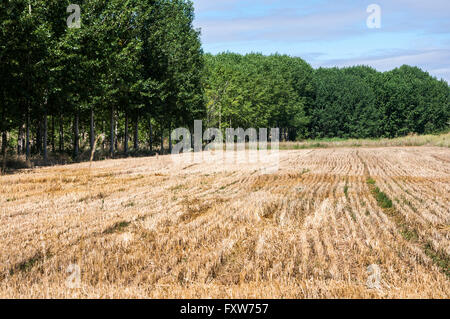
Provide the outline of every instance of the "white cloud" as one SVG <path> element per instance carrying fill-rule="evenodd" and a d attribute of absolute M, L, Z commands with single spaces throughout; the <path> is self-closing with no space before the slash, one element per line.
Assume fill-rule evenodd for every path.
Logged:
<path fill-rule="evenodd" d="M 422 51 L 406 52 L 403 51 L 396 54 L 392 53 L 391 54 L 382 56 L 362 57 L 354 59 L 340 59 L 320 62 L 316 61 L 311 64 L 316 66 L 334 67 L 332 66 L 343 67 L 358 65 L 368 65 L 380 71 L 385 71 L 390 70 L 405 64 L 413 66 L 417 66 L 424 70 L 426 70 L 432 75 L 450 82 L 450 50 L 426 50 Z"/>
<path fill-rule="evenodd" d="M 196 22 L 196 26 L 201 27 L 203 40 L 209 43 L 240 40 L 244 41 L 251 40 L 287 40 L 291 41 L 310 40 L 322 40 L 331 38 L 342 37 L 358 34 L 365 30 L 366 11 L 358 10 L 344 12 L 326 13 L 298 16 L 288 12 L 258 17 L 228 19 L 224 18 L 207 19 Z"/>

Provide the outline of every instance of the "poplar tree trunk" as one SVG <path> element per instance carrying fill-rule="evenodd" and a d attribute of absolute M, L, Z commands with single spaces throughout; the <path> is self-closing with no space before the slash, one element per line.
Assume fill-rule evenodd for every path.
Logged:
<path fill-rule="evenodd" d="M 6 171 L 6 159 L 7 141 L 7 133 L 8 132 L 4 131 L 2 133 L 2 155 L 3 159 L 2 164 L 2 172 L 5 173 Z"/>
<path fill-rule="evenodd" d="M 138 132 L 139 126 L 139 115 L 137 115 L 135 116 L 134 129 L 134 150 L 137 151 L 138 151 L 139 147 L 139 142 L 138 140 L 139 136 Z"/>
<path fill-rule="evenodd" d="M 27 161 L 30 160 L 30 121 L 29 110 L 27 110 L 26 121 L 26 157 Z"/>
<path fill-rule="evenodd" d="M 36 125 L 36 140 L 35 144 L 36 146 L 36 150 L 40 155 L 42 152 L 42 119 L 39 119 Z"/>
<path fill-rule="evenodd" d="M 55 153 L 55 122 L 53 114 L 51 117 L 51 139 L 52 153 Z"/>
<path fill-rule="evenodd" d="M 105 122 L 106 121 L 102 120 L 102 128 L 101 130 L 102 134 L 106 135 L 105 132 Z M 102 149 L 102 153 L 104 152 L 105 148 L 105 138 L 102 138 L 102 143 L 101 145 Z"/>
<path fill-rule="evenodd" d="M 161 129 L 161 147 L 160 154 L 163 155 L 164 155 L 164 138 L 163 129 Z"/>
<path fill-rule="evenodd" d="M 114 150 L 115 136 L 114 132 L 115 128 L 114 113 L 114 108 L 112 105 L 111 109 L 110 128 L 110 155 L 112 159 L 114 156 Z"/>
<path fill-rule="evenodd" d="M 92 153 L 95 147 L 94 142 L 95 144 L 95 136 L 94 119 L 94 110 L 95 109 L 91 108 L 90 121 L 90 145 L 91 153 Z"/>
<path fill-rule="evenodd" d="M 61 113 L 60 117 L 59 130 L 59 150 L 61 154 L 64 150 L 64 125 L 63 116 Z"/>
<path fill-rule="evenodd" d="M 172 144 L 171 133 L 172 127 L 170 123 L 169 125 L 169 154 L 173 153 L 172 152 Z"/>
<path fill-rule="evenodd" d="M 48 160 L 47 145 L 48 129 L 48 125 L 47 114 L 45 110 L 44 115 L 44 121 L 43 126 L 44 124 L 43 131 L 43 151 L 44 163 L 47 164 Z"/>
<path fill-rule="evenodd" d="M 79 114 L 77 110 L 76 112 L 74 122 L 74 156 L 75 160 L 77 160 L 79 155 Z"/>
<path fill-rule="evenodd" d="M 23 139 L 23 126 L 24 125 L 20 124 L 18 130 L 17 150 L 17 154 L 18 156 L 21 155 L 22 151 Z"/>
<path fill-rule="evenodd" d="M 152 127 L 151 118 L 149 118 L 149 142 L 150 152 L 154 151 L 153 150 L 153 131 Z"/>
<path fill-rule="evenodd" d="M 127 156 L 128 154 L 128 113 L 125 113 L 125 128 L 124 145 L 124 152 Z"/>
<path fill-rule="evenodd" d="M 119 145 L 119 136 L 118 127 L 118 123 L 119 122 L 115 121 L 115 129 L 114 127 L 115 135 L 115 149 L 118 150 L 119 148 L 118 143 Z"/>

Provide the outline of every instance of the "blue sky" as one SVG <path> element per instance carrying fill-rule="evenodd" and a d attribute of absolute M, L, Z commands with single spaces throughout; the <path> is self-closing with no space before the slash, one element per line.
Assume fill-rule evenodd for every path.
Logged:
<path fill-rule="evenodd" d="M 258 52 L 265 54 L 278 53 L 302 57 L 314 67 L 348 66 L 362 64 L 372 66 L 381 71 L 389 70 L 404 64 L 415 65 L 427 71 L 434 76 L 450 81 L 450 0 L 269 0 L 194 0 L 196 17 L 194 26 L 201 29 L 204 52 L 216 53 L 226 51 L 243 53 Z M 365 11 L 370 4 L 378 4 L 381 8 L 381 29 L 368 29 L 366 22 L 370 14 Z"/>

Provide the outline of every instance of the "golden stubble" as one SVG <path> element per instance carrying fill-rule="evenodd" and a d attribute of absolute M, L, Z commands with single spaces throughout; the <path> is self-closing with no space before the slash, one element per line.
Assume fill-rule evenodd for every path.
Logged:
<path fill-rule="evenodd" d="M 449 209 L 450 177 L 450 153 L 449 149 L 432 147 L 344 148 L 281 151 L 279 172 L 271 174 L 260 174 L 261 164 L 220 164 L 174 165 L 169 156 L 97 162 L 37 169 L 0 177 L 0 297 L 5 298 L 351 298 L 450 298 L 449 279 L 416 241 L 405 238 L 400 225 L 379 206 L 367 183 L 368 175 L 376 180 L 377 186 L 393 200 L 397 212 L 420 239 L 448 257 L 450 253 L 450 213 Z M 378 265 L 381 271 L 381 289 L 373 290 L 368 287 L 368 265 Z M 80 268 L 80 288 L 67 287 L 68 267 L 73 264 Z"/>

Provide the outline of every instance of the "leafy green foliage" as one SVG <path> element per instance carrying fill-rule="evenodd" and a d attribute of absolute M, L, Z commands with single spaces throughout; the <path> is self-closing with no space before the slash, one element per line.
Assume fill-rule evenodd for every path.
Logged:
<path fill-rule="evenodd" d="M 276 127 L 289 128 L 293 132 L 304 132 L 308 121 L 304 111 L 307 104 L 311 103 L 313 94 L 312 81 L 313 69 L 302 59 L 279 55 L 265 56 L 258 54 L 250 54 L 243 56 L 231 53 L 225 53 L 215 56 L 205 55 L 206 65 L 204 83 L 208 112 L 208 125 L 222 128 L 227 127 Z"/>
<path fill-rule="evenodd" d="M 365 138 L 378 136 L 381 119 L 381 115 L 377 110 L 375 100 L 375 94 L 371 86 L 372 79 L 377 75 L 376 71 L 370 68 L 360 67 L 345 69 L 320 69 L 316 71 L 314 80 L 316 91 L 316 98 L 314 106 L 308 113 L 311 117 L 310 136 L 316 138 L 332 137 L 351 138 Z"/>
<path fill-rule="evenodd" d="M 439 81 L 417 68 L 406 66 L 383 73 L 378 72 L 372 68 L 364 66 L 312 70 L 308 64 L 299 58 L 278 55 L 264 56 L 257 54 L 242 55 L 230 53 L 223 53 L 215 56 L 206 55 L 206 67 L 204 84 L 208 110 L 208 123 L 213 126 L 228 127 L 278 127 L 287 129 L 289 139 L 300 138 L 372 138 L 404 136 L 411 133 L 422 134 L 437 133 L 447 130 L 450 116 L 450 89 L 446 81 Z"/>

